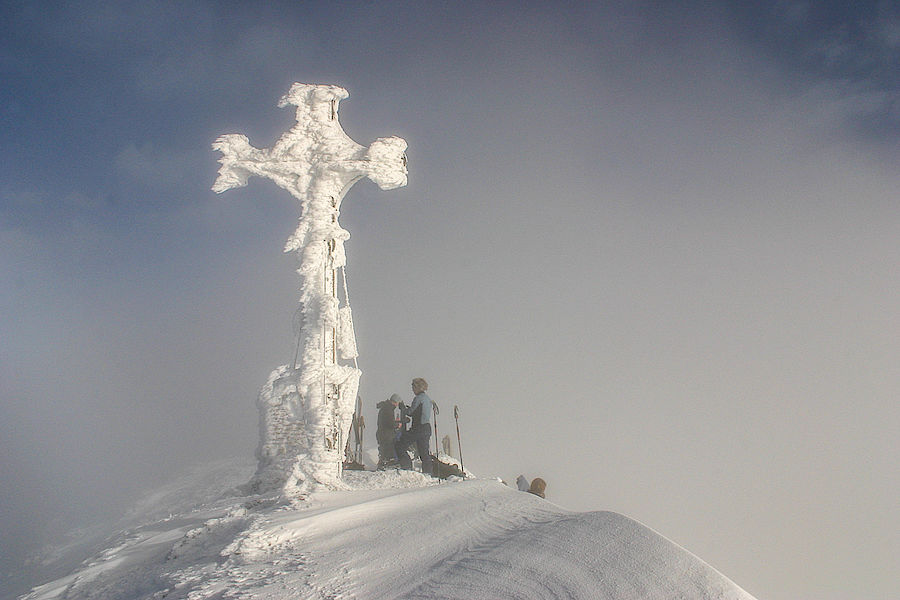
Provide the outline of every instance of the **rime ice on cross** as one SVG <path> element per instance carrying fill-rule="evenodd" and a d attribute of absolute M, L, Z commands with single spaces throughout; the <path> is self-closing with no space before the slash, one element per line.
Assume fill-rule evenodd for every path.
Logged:
<path fill-rule="evenodd" d="M 212 189 L 218 193 L 247 184 L 249 176 L 267 177 L 301 201 L 299 225 L 285 246 L 285 252 L 296 251 L 301 279 L 299 312 L 302 317 L 294 363 L 274 370 L 259 396 L 260 422 L 259 465 L 251 487 L 259 491 L 283 485 L 288 495 L 301 494 L 321 486 L 340 487 L 343 452 L 353 414 L 361 372 L 356 365 L 356 346 L 344 280 L 344 306 L 340 305 L 338 276 L 345 266 L 344 242 L 350 234 L 338 225 L 341 200 L 354 183 L 367 176 L 383 190 L 407 185 L 406 142 L 398 137 L 379 138 L 366 149 L 347 136 L 338 122 L 338 103 L 350 95 L 338 86 L 294 84 L 278 106 L 296 105 L 296 124 L 269 149 L 253 149 L 245 135 L 231 134 L 220 136 L 212 146 L 222 153 L 220 170 Z"/>

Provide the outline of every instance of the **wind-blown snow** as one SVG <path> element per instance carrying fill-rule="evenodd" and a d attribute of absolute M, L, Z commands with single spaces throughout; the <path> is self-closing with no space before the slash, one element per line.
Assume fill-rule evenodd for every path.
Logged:
<path fill-rule="evenodd" d="M 633 520 L 611 512 L 576 513 L 492 479 L 441 481 L 413 472 L 344 472 L 345 491 L 320 491 L 293 505 L 274 495 L 224 496 L 134 527 L 111 538 L 109 546 L 72 575 L 35 589 L 26 600 L 161 598 L 174 599 L 257 598 L 274 600 L 340 598 L 577 598 L 633 600 L 752 600 L 751 596 L 695 556 Z M 180 503 L 192 494 L 167 492 L 156 496 L 156 501 Z"/>

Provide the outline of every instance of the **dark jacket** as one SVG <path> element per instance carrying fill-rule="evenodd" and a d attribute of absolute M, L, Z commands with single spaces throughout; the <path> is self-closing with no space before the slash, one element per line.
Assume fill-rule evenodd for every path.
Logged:
<path fill-rule="evenodd" d="M 397 423 L 395 419 L 394 407 L 389 399 L 376 404 L 379 410 L 378 415 L 376 437 L 379 444 L 392 444 L 397 430 Z"/>

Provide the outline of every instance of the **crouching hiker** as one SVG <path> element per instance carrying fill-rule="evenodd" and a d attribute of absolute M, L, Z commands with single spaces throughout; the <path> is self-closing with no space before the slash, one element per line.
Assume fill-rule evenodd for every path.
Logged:
<path fill-rule="evenodd" d="M 377 469 L 381 470 L 389 464 L 397 461 L 395 447 L 398 437 L 400 422 L 396 415 L 396 411 L 401 399 L 399 395 L 393 394 L 390 398 L 377 404 L 379 410 L 378 415 L 376 437 L 378 445 L 379 458 Z"/>
<path fill-rule="evenodd" d="M 532 494 L 536 495 L 542 498 L 545 498 L 546 481 L 539 477 L 532 480 L 530 487 L 527 491 Z"/>
<path fill-rule="evenodd" d="M 409 430 L 403 432 L 395 447 L 397 457 L 401 468 L 408 470 L 412 470 L 412 463 L 407 451 L 411 444 L 415 443 L 419 455 L 422 461 L 422 473 L 430 475 L 434 474 L 429 449 L 429 442 L 431 435 L 432 402 L 429 396 L 425 393 L 428 387 L 427 382 L 421 378 L 412 379 L 412 388 L 415 398 L 406 410 L 412 420 Z"/>

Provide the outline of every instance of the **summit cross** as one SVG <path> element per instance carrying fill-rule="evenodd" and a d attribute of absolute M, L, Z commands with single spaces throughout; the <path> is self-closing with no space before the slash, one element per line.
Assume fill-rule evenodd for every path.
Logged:
<path fill-rule="evenodd" d="M 277 106 L 296 106 L 296 124 L 269 149 L 252 148 L 246 135 L 223 134 L 212 146 L 222 153 L 220 169 L 212 190 L 218 193 L 246 185 L 250 176 L 266 177 L 300 201 L 299 225 L 285 245 L 284 251 L 297 253 L 300 288 L 299 326 L 293 363 L 273 370 L 257 401 L 260 412 L 260 441 L 257 450 L 258 468 L 250 487 L 260 491 L 282 486 L 287 495 L 301 495 L 318 487 L 340 488 L 344 449 L 352 419 L 361 373 L 356 362 L 357 352 L 346 286 L 344 243 L 350 235 L 338 222 L 341 203 L 348 190 L 360 179 L 368 177 L 385 190 L 407 185 L 406 142 L 398 137 L 378 138 L 367 148 L 353 141 L 343 130 L 338 119 L 339 102 L 350 94 L 339 86 L 295 83 Z M 343 304 L 338 292 L 343 289 Z"/>

